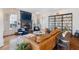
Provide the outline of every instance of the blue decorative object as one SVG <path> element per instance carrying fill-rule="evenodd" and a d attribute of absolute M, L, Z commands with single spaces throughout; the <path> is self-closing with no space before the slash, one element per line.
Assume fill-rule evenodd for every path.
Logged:
<path fill-rule="evenodd" d="M 18 28 L 18 32 L 20 35 L 24 35 L 29 33 L 29 32 L 28 28 L 27 30 L 24 28 L 20 28 L 19 30 Z"/>
<path fill-rule="evenodd" d="M 79 38 L 79 30 L 76 30 L 75 34 L 76 35 L 74 36 Z"/>

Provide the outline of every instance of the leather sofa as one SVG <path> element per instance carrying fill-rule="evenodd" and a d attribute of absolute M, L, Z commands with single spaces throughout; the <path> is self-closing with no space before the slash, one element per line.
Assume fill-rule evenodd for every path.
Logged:
<path fill-rule="evenodd" d="M 51 33 L 45 36 L 40 37 L 40 39 L 38 41 L 34 41 L 34 40 L 29 40 L 30 43 L 31 44 L 33 50 L 52 50 L 56 46 L 56 43 L 57 43 L 57 38 L 59 34 L 61 34 L 61 30 L 58 29 L 56 29 L 50 32 Z M 38 42 L 39 41 L 39 42 Z"/>

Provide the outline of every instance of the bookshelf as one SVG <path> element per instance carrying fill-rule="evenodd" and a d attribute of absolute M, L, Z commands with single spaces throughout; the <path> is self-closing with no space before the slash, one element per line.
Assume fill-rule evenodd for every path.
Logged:
<path fill-rule="evenodd" d="M 63 32 L 65 28 L 68 28 L 66 29 L 72 33 L 72 13 L 68 13 L 66 14 L 54 15 L 49 16 L 48 19 L 49 17 L 48 22 L 48 26 L 50 30 L 54 29 L 56 27 L 60 28 Z"/>

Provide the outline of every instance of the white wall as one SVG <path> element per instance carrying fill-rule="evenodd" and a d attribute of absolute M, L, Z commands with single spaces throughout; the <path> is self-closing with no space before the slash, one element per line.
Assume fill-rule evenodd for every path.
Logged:
<path fill-rule="evenodd" d="M 42 17 L 40 20 L 41 27 L 43 28 L 48 27 L 48 16 L 52 15 L 61 14 L 72 13 L 73 15 L 73 26 L 72 24 L 73 28 L 73 35 L 77 29 L 78 31 L 79 29 L 79 9 L 73 8 L 69 8 L 71 9 L 67 8 L 65 9 L 64 7 L 63 9 L 59 9 L 55 10 L 48 12 L 50 11 L 43 13 L 45 12 L 40 13 Z M 34 17 L 33 19 L 35 22 L 36 17 Z"/>
<path fill-rule="evenodd" d="M 15 33 L 20 26 L 19 24 L 15 29 L 14 27 L 11 31 L 10 28 L 10 15 L 12 14 L 16 14 L 17 16 L 17 21 L 20 22 L 20 14 L 19 16 L 20 12 L 19 14 L 20 11 L 18 9 L 12 8 L 6 8 L 8 9 L 3 9 L 4 16 L 3 14 L 4 20 L 4 37 L 6 35 L 10 35 Z"/>
<path fill-rule="evenodd" d="M 73 13 L 73 35 L 75 31 L 78 30 L 79 30 L 79 9 L 76 9 L 72 8 L 74 9 L 69 9 L 65 8 L 67 9 L 64 8 L 62 9 L 60 9 L 48 11 L 44 12 L 45 11 L 41 12 L 40 11 L 40 16 L 41 14 L 40 19 L 41 29 L 42 29 L 47 27 L 48 29 L 48 16 L 52 15 L 61 14 L 69 13 Z M 5 27 L 4 31 L 4 35 L 11 34 L 17 31 L 17 28 L 11 31 L 9 29 L 10 26 L 9 21 L 9 16 L 12 12 L 13 13 L 18 15 L 18 19 L 17 19 L 19 23 L 20 21 L 20 15 L 19 10 L 16 9 L 10 10 L 5 9 L 4 12 L 4 29 Z M 33 24 L 38 22 L 36 22 L 37 18 L 37 17 L 35 13 L 32 13 L 32 26 L 35 25 Z M 18 27 L 20 27 L 19 25 Z"/>
<path fill-rule="evenodd" d="M 48 19 L 49 13 L 47 12 L 48 13 L 43 13 L 42 15 L 42 19 L 41 24 L 42 28 L 48 28 Z"/>
<path fill-rule="evenodd" d="M 61 9 L 53 11 L 51 14 L 52 15 L 60 14 L 71 13 L 73 14 L 73 26 L 72 24 L 73 28 L 73 35 L 77 29 L 78 31 L 79 29 L 79 9 L 74 8 L 70 9 L 72 8 L 68 9 L 67 8 L 65 9 Z"/>
<path fill-rule="evenodd" d="M 39 18 L 40 21 L 41 29 L 48 28 L 48 19 L 49 13 L 47 12 L 40 12 L 40 20 Z M 32 24 L 34 25 L 34 23 L 37 24 L 37 18 L 35 13 L 32 13 L 32 22 L 33 20 Z"/>
<path fill-rule="evenodd" d="M 4 31 L 3 26 L 3 11 L 4 10 L 0 9 L 0 47 L 2 47 L 4 42 L 3 39 L 3 29 Z"/>

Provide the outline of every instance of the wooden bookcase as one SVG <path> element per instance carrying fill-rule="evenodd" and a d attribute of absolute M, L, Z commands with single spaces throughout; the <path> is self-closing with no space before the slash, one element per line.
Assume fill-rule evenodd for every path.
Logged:
<path fill-rule="evenodd" d="M 66 14 L 54 15 L 49 16 L 48 19 L 49 17 L 48 22 L 48 26 L 50 30 L 54 29 L 56 27 L 60 28 L 63 32 L 66 27 L 72 34 L 72 13 L 68 13 Z"/>

